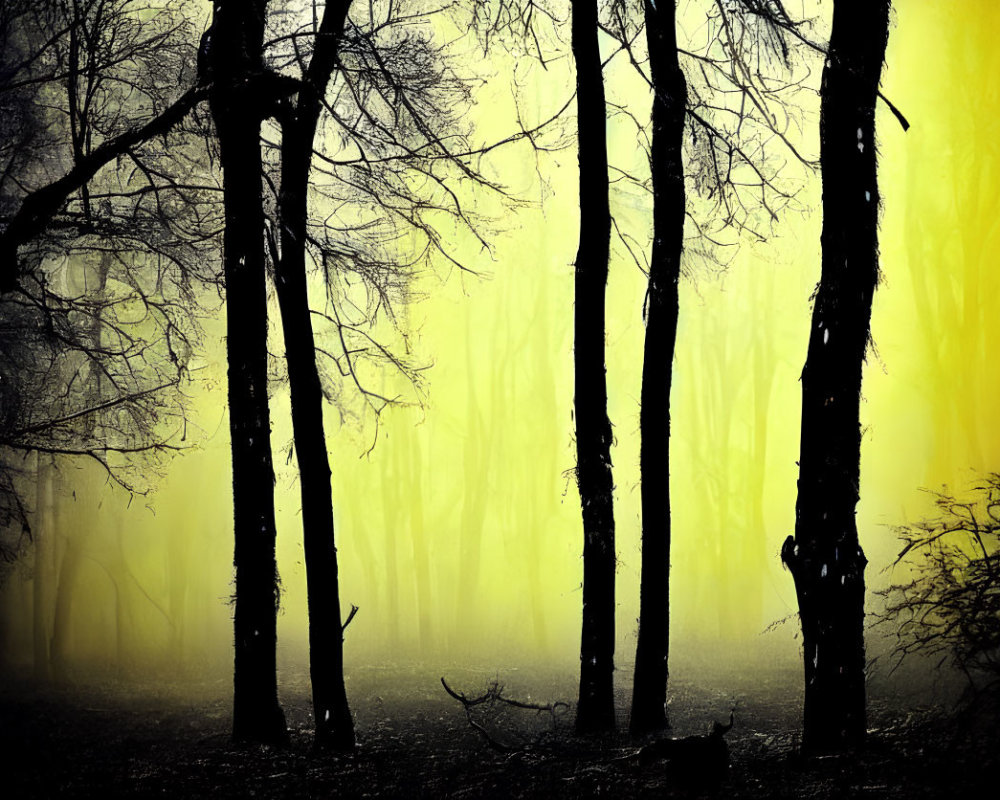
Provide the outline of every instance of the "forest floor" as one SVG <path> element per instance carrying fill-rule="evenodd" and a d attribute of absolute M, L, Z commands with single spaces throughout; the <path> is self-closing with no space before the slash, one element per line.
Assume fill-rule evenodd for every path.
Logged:
<path fill-rule="evenodd" d="M 994 783 L 998 761 L 995 718 L 987 714 L 985 727 L 895 698 L 870 693 L 870 739 L 865 749 L 845 756 L 805 759 L 797 753 L 801 697 L 787 691 L 787 681 L 744 677 L 721 690 L 673 683 L 670 709 L 674 736 L 706 732 L 713 720 L 724 722 L 735 704 L 735 726 L 727 736 L 732 764 L 726 773 L 683 778 L 667 763 L 640 764 L 627 756 L 637 751 L 623 736 L 595 743 L 572 736 L 572 713 L 560 708 L 553 714 L 498 707 L 477 707 L 475 718 L 507 752 L 501 752 L 468 723 L 463 707 L 444 693 L 435 670 L 387 667 L 353 671 L 348 685 L 360 743 L 356 753 L 343 757 L 312 752 L 308 687 L 304 680 L 283 678 L 282 697 L 292 738 L 288 748 L 234 747 L 229 743 L 230 697 L 227 684 L 109 683 L 43 690 L 26 681 L 8 680 L 0 689 L 0 783 L 5 797 L 291 797 L 457 797 L 561 797 L 904 798 L 971 797 Z M 573 676 L 543 676 L 524 670 L 502 675 L 506 696 L 541 703 L 575 696 Z M 451 686 L 471 696 L 485 691 L 493 673 L 456 668 L 446 673 Z"/>

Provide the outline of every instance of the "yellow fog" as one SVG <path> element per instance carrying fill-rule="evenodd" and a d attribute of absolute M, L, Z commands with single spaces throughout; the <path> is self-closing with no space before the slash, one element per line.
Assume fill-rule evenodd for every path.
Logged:
<path fill-rule="evenodd" d="M 482 275 L 424 275 L 414 288 L 420 299 L 399 312 L 407 340 L 385 333 L 424 365 L 424 406 L 388 409 L 376 428 L 344 385 L 346 415 L 331 407 L 328 418 L 343 609 L 361 608 L 346 634 L 347 665 L 440 661 L 502 667 L 541 661 L 572 671 L 577 657 L 580 618 L 581 528 L 572 436 L 572 291 L 577 229 L 575 152 L 572 147 L 537 157 L 523 142 L 491 157 L 510 192 L 530 200 L 492 225 L 492 257 L 465 239 L 454 243 Z M 891 35 L 882 89 L 913 123 L 906 134 L 884 106 L 879 111 L 883 281 L 876 298 L 862 402 L 863 442 L 859 530 L 869 559 L 868 584 L 882 586 L 897 546 L 890 525 L 918 518 L 930 505 L 920 487 L 965 486 L 974 473 L 1000 466 L 1000 432 L 991 412 L 999 392 L 1000 322 L 991 307 L 1000 290 L 991 256 L 1000 249 L 1000 61 L 991 38 L 1000 25 L 1000 6 L 969 0 L 947 6 L 902 0 Z M 784 215 L 765 244 L 745 241 L 725 271 L 689 256 L 674 369 L 672 483 L 673 510 L 672 632 L 675 657 L 731 643 L 733 658 L 756 649 L 795 657 L 794 622 L 764 634 L 768 624 L 794 613 L 794 587 L 776 556 L 794 521 L 801 369 L 807 342 L 811 294 L 819 272 L 820 175 L 812 173 L 801 192 L 801 208 Z M 215 677 L 229 669 L 232 518 L 221 316 L 207 325 L 205 365 L 192 385 L 191 449 L 174 459 L 153 495 L 131 501 L 89 466 L 61 465 L 42 546 L 9 571 L 3 591 L 4 651 L 11 662 L 31 665 L 35 574 L 55 575 L 69 550 L 77 548 L 79 567 L 64 595 L 65 653 L 71 668 L 169 668 Z M 617 665 L 627 675 L 635 644 L 639 562 L 638 407 L 644 276 L 617 246 L 609 280 L 607 348 L 619 559 Z M 301 670 L 306 663 L 306 611 L 298 491 L 285 386 L 275 385 L 272 409 L 282 593 L 278 656 L 283 671 Z M 570 98 L 572 74 L 566 59 L 530 73 L 518 103 L 530 121 L 547 118 Z M 514 131 L 508 79 L 500 59 L 473 115 L 480 139 L 501 138 Z M 616 187 L 612 205 L 622 225 L 645 237 L 649 198 Z M 611 120 L 612 160 L 635 164 L 635 130 Z M 799 145 L 816 154 L 819 98 L 813 92 Z M 40 624 L 51 633 L 60 600 L 54 583 L 43 592 Z M 391 377 L 369 376 L 380 390 L 406 392 Z M 608 78 L 626 80 L 628 65 L 615 65 Z M 821 63 L 813 57 L 811 86 L 818 87 Z M 645 113 L 645 100 L 633 87 L 635 111 Z M 810 9 L 826 16 L 830 2 Z M 272 352 L 282 352 L 276 329 Z"/>

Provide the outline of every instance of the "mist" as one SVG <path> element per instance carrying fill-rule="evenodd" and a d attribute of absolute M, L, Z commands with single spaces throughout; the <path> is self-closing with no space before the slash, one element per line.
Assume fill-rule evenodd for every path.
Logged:
<path fill-rule="evenodd" d="M 324 363 L 323 386 L 343 618 L 345 681 L 364 741 L 395 714 L 444 715 L 459 708 L 437 684 L 442 674 L 472 696 L 496 678 L 512 696 L 574 702 L 580 659 L 582 547 L 574 433 L 573 291 L 578 168 L 568 112 L 539 150 L 524 138 L 483 156 L 513 202 L 477 186 L 469 199 L 489 233 L 489 248 L 453 218 L 440 223 L 451 257 L 431 263 L 419 232 L 396 236 L 378 245 L 408 269 L 392 310 L 365 329 L 407 367 L 373 361 L 348 374 L 336 358 Z M 956 701 L 965 683 L 938 659 L 916 657 L 894 670 L 896 630 L 875 623 L 886 602 L 879 592 L 909 574 L 896 528 L 934 514 L 932 489 L 964 491 L 1000 462 L 1000 430 L 993 412 L 1000 389 L 1000 317 L 989 308 L 1000 289 L 990 258 L 997 248 L 1000 95 L 993 4 L 969 2 L 944 10 L 923 2 L 895 7 L 881 89 L 913 124 L 905 134 L 887 105 L 878 106 L 881 281 L 875 296 L 861 398 L 862 448 L 857 527 L 866 558 L 869 697 L 907 709 Z M 795 526 L 802 388 L 813 293 L 820 278 L 820 173 L 788 158 L 776 181 L 794 197 L 774 224 L 759 211 L 762 235 L 737 236 L 704 247 L 687 223 L 671 403 L 670 707 L 679 734 L 697 733 L 735 708 L 778 708 L 792 727 L 802 698 L 802 651 L 795 586 L 778 553 Z M 91 705 L 96 692 L 128 697 L 165 691 L 170 707 L 209 706 L 223 716 L 233 674 L 233 476 L 228 411 L 224 293 L 209 290 L 183 380 L 183 420 L 162 418 L 155 424 L 176 450 L 155 463 L 135 462 L 142 479 L 132 491 L 94 459 L 54 457 L 40 450 L 19 455 L 26 523 L 6 533 L 15 555 L 0 573 L 0 667 L 9 684 Z M 624 722 L 638 627 L 640 576 L 639 394 L 646 280 L 630 244 L 650 241 L 650 194 L 626 180 L 611 181 L 614 220 L 607 300 L 606 354 L 616 534 L 615 689 Z M 282 332 L 273 284 L 268 283 L 268 368 L 277 532 L 279 693 L 297 731 L 306 729 L 310 647 L 300 491 Z M 558 116 L 572 94 L 573 70 L 569 58 L 527 67 L 525 58 L 458 42 L 451 55 L 477 80 L 464 121 L 482 140 L 509 137 L 518 112 L 527 126 Z M 800 54 L 806 84 L 785 127 L 790 142 L 813 158 L 818 153 L 821 53 Z M 609 151 L 624 174 L 650 174 L 634 123 L 624 114 L 608 113 Z M 613 106 L 645 108 L 648 91 L 621 55 L 604 72 Z M 356 281 L 328 291 L 321 269 L 308 278 L 317 309 L 372 302 Z M 317 348 L 340 353 L 342 329 L 317 325 Z M 698 7 L 677 12 L 690 47 L 699 40 Z M 86 272 L 93 257 L 70 255 L 61 270 Z M 692 195 L 689 215 L 711 215 L 712 201 Z M 362 225 L 374 212 L 366 205 L 337 219 Z M 317 203 L 320 217 L 342 207 L 332 191 Z M 458 714 L 450 723 L 472 748 L 477 739 Z M 334 133 L 322 130 L 332 155 L 347 158 Z M 807 16 L 826 18 L 829 4 L 806 3 Z M 453 23 L 437 21 L 437 33 L 456 37 Z M 504 76 L 518 64 L 516 93 Z M 812 35 L 825 40 L 829 26 L 819 21 Z M 873 727 L 890 726 L 878 708 Z"/>

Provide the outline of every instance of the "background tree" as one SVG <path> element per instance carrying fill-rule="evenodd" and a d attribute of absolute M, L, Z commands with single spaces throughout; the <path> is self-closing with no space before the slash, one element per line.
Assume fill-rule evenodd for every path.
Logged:
<path fill-rule="evenodd" d="M 108 164 L 126 159 L 148 179 L 156 179 L 141 194 L 154 196 L 170 177 L 144 171 L 133 159 L 141 146 L 155 137 L 164 137 L 180 124 L 206 94 L 204 87 L 193 86 L 168 103 L 178 84 L 186 85 L 194 79 L 190 24 L 183 12 L 184 0 L 173 0 L 157 10 L 148 10 L 136 0 L 114 0 L 94 4 L 71 0 L 52 0 L 27 6 L 18 0 L 5 0 L 3 14 L 23 58 L 8 66 L 4 94 L 9 97 L 43 93 L 45 86 L 62 85 L 68 96 L 54 141 L 68 140 L 69 148 L 56 163 L 63 169 L 39 168 L 42 161 L 30 161 L 36 174 L 30 184 L 19 185 L 8 201 L 0 243 L 0 290 L 6 293 L 19 288 L 20 278 L 32 269 L 31 254 L 18 251 L 50 229 L 56 216 L 66 211 L 66 201 L 80 191 L 83 210 L 93 215 L 87 184 Z M 20 164 L 27 162 L 27 129 L 6 142 L 7 152 L 21 151 Z M 124 227 L 118 234 L 128 236 L 131 231 Z M 7 172 L 5 182 L 14 177 Z"/>
<path fill-rule="evenodd" d="M 815 300 L 806 361 L 802 375 L 803 399 L 796 528 L 782 548 L 782 558 L 794 577 L 803 635 L 805 674 L 804 747 L 813 750 L 838 749 L 861 742 L 866 732 L 864 614 L 866 559 L 859 542 L 855 517 L 859 488 L 861 434 L 859 408 L 863 362 L 870 337 L 871 304 L 878 278 L 878 196 L 875 139 L 875 107 L 888 34 L 889 1 L 881 0 L 862 6 L 836 1 L 827 59 L 822 78 L 820 136 L 823 195 L 822 273 Z"/>
<path fill-rule="evenodd" d="M 581 502 L 584 534 L 580 685 L 576 722 L 577 730 L 588 734 L 615 729 L 613 685 L 615 637 L 615 581 L 616 559 L 611 456 L 612 432 L 608 411 L 605 359 L 605 302 L 611 230 L 604 75 L 599 41 L 598 14 L 599 3 L 570 3 L 571 50 L 576 70 L 577 129 L 575 138 L 578 146 L 580 226 L 575 268 L 574 303 L 574 409 L 576 452 L 576 476 Z M 510 41 L 515 50 L 536 58 L 543 66 L 550 57 L 551 40 L 546 29 L 560 25 L 561 10 L 533 0 L 514 2 L 476 3 L 476 24 L 483 30 L 486 48 L 496 36 Z"/>
<path fill-rule="evenodd" d="M 798 86 L 792 78 L 775 79 L 773 66 L 788 66 L 783 24 L 793 25 L 780 5 L 706 3 L 695 13 L 706 16 L 705 41 L 679 50 L 671 30 L 676 70 L 670 70 L 661 46 L 653 63 L 649 49 L 636 44 L 643 34 L 655 41 L 666 34 L 663 26 L 647 31 L 642 19 L 649 13 L 674 16 L 674 12 L 633 3 L 609 3 L 594 23 L 618 45 L 605 60 L 605 67 L 621 53 L 651 92 L 663 118 L 663 101 L 669 105 L 674 127 L 681 124 L 668 148 L 660 119 L 653 122 L 653 136 L 640 116 L 616 97 L 629 95 L 609 80 L 612 98 L 608 103 L 611 115 L 635 123 L 646 164 L 612 164 L 616 189 L 635 187 L 653 194 L 652 256 L 644 257 L 647 245 L 626 228 L 625 220 L 615 220 L 614 229 L 627 254 L 647 275 L 647 298 L 641 307 L 648 316 L 640 426 L 642 430 L 641 462 L 651 465 L 642 483 L 644 499 L 644 584 L 637 665 L 641 711 L 634 711 L 636 731 L 663 725 L 668 646 L 669 482 L 669 398 L 677 315 L 676 286 L 680 277 L 685 215 L 695 223 L 689 239 L 697 256 L 718 259 L 717 251 L 735 242 L 722 240 L 726 230 L 762 239 L 794 192 L 794 181 L 787 184 L 777 176 L 783 161 L 774 158 L 766 144 L 776 139 L 803 163 L 787 135 L 791 119 L 781 95 L 792 95 Z M 481 3 L 491 32 L 520 38 L 525 49 L 545 62 L 547 38 L 539 35 L 539 24 L 556 18 L 546 3 Z M 663 93 L 663 85 L 682 93 L 680 124 L 677 108 Z M 683 57 L 697 77 L 689 93 L 679 60 Z M 696 207 L 689 211 L 685 198 L 687 192 L 697 197 Z M 652 179 L 642 177 L 648 167 Z"/>

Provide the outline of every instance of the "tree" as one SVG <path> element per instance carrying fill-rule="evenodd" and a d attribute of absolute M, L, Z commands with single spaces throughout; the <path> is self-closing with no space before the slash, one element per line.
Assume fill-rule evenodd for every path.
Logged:
<path fill-rule="evenodd" d="M 399 399 L 370 389 L 362 364 L 393 370 L 415 384 L 418 372 L 368 333 L 382 312 L 392 318 L 392 304 L 405 295 L 414 260 L 388 252 L 404 233 L 418 242 L 418 261 L 430 262 L 436 255 L 464 269 L 436 231 L 440 219 L 449 217 L 477 235 L 474 220 L 448 179 L 450 170 L 460 179 L 497 190 L 477 169 L 476 158 L 493 147 L 470 148 L 458 116 L 469 97 L 469 83 L 452 69 L 429 31 L 431 18 L 449 7 L 402 3 L 364 7 L 352 16 L 350 2 L 329 2 L 319 17 L 316 5 L 285 8 L 287 20 L 272 25 L 273 35 L 264 45 L 268 70 L 300 69 L 294 92 L 279 102 L 274 114 L 282 132 L 280 148 L 264 141 L 280 167 L 280 179 L 271 174 L 272 161 L 265 166 L 267 185 L 278 185 L 274 199 L 276 213 L 268 239 L 285 343 L 296 453 L 300 472 L 309 610 L 310 654 L 317 745 L 346 749 L 354 745 L 353 727 L 343 681 L 343 649 L 330 469 L 323 420 L 323 399 L 342 399 L 321 368 L 323 359 L 330 359 L 342 379 L 352 385 L 376 416 Z M 328 308 L 320 312 L 309 303 L 309 262 L 321 268 Z M 429 569 L 418 570 L 418 593 L 430 590 Z M 336 133 L 335 155 L 325 144 L 323 122 Z M 371 301 L 367 308 L 358 303 L 358 282 Z M 311 20 L 301 24 L 302 12 L 312 10 Z M 414 523 L 421 517 L 420 505 L 413 506 Z"/>
<path fill-rule="evenodd" d="M 314 48 L 296 98 L 282 113 L 281 174 L 278 208 L 281 253 L 275 260 L 275 282 L 282 322 L 291 397 L 291 410 L 300 478 L 304 545 L 308 596 L 310 669 L 312 682 L 316 745 L 347 749 L 354 748 L 354 727 L 346 695 L 343 672 L 343 644 L 337 556 L 330 482 L 331 474 L 323 421 L 324 398 L 321 385 L 307 287 L 306 255 L 309 177 L 317 129 L 327 86 L 337 63 L 351 0 L 327 1 L 316 35 Z"/>
<path fill-rule="evenodd" d="M 649 265 L 640 407 L 640 467 L 642 522 L 642 546 L 639 631 L 636 651 L 630 731 L 634 736 L 666 726 L 666 695 L 669 648 L 669 586 L 671 522 L 669 483 L 670 459 L 670 397 L 678 316 L 678 291 L 686 209 L 683 144 L 687 99 L 686 80 L 679 64 L 676 36 L 675 4 L 671 1 L 660 5 L 644 0 L 645 22 L 653 96 L 650 158 L 653 201 L 653 244 Z"/>
<path fill-rule="evenodd" d="M 469 81 L 458 74 L 429 30 L 432 18 L 450 7 L 399 3 L 355 9 L 347 2 L 330 2 L 311 22 L 282 30 L 266 45 L 271 66 L 297 66 L 303 74 L 294 97 L 280 106 L 276 115 L 281 128 L 280 177 L 276 199 L 278 236 L 269 240 L 285 342 L 295 442 L 300 474 L 310 618 L 310 655 L 318 745 L 345 748 L 353 746 L 353 728 L 343 682 L 343 655 L 329 461 L 323 422 L 323 401 L 336 392 L 325 382 L 322 361 L 326 358 L 368 404 L 376 418 L 399 398 L 371 390 L 361 365 L 366 362 L 417 383 L 418 372 L 367 332 L 382 312 L 392 317 L 394 304 L 404 298 L 414 263 L 407 253 L 393 254 L 402 233 L 416 241 L 417 260 L 431 264 L 437 258 L 466 270 L 437 232 L 441 219 L 449 219 L 471 231 L 486 248 L 456 182 L 501 191 L 478 170 L 478 157 L 499 145 L 529 135 L 522 133 L 478 148 L 470 145 L 459 117 L 469 98 Z M 429 561 L 422 541 L 422 506 L 416 502 L 411 509 L 421 613 L 421 638 L 429 633 Z M 319 267 L 325 284 L 327 310 L 318 312 L 309 302 L 308 272 L 310 262 Z M 354 278 L 374 302 L 366 309 L 357 303 Z M 419 476 L 420 464 L 404 464 L 403 471 Z M 386 516 L 395 520 L 394 509 L 386 507 Z M 326 139 L 336 139 L 336 148 L 326 146 Z M 314 328 L 313 319 L 328 328 Z"/>
<path fill-rule="evenodd" d="M 164 146 L 185 141 L 165 128 L 143 124 L 123 133 L 127 121 L 158 115 L 179 79 L 191 74 L 190 27 L 174 2 L 138 18 L 135 0 L 112 0 L 99 4 L 49 0 L 36 3 L 6 2 L 2 5 L 5 46 L 0 94 L 4 107 L 3 179 L 0 188 L 5 226 L 2 236 L 11 248 L 11 290 L 0 296 L 0 380 L 7 389 L 0 435 L 0 481 L 35 549 L 34 600 L 35 666 L 40 677 L 65 677 L 63 636 L 80 549 L 74 533 L 62 559 L 54 558 L 52 517 L 58 469 L 73 460 L 96 465 L 88 474 L 95 489 L 110 480 L 131 494 L 148 492 L 164 456 L 180 448 L 174 437 L 184 429 L 183 384 L 190 350 L 198 335 L 198 307 L 190 284 L 207 274 L 198 215 L 175 201 L 180 186 L 195 196 L 206 189 L 181 157 L 164 164 L 163 151 L 146 143 L 153 133 L 162 134 Z M 133 169 L 97 176 L 97 168 L 112 150 Z M 30 240 L 22 240 L 25 220 L 41 226 Z M 68 164 L 69 180 L 45 181 Z"/>
<path fill-rule="evenodd" d="M 774 75 L 773 64 L 788 68 L 788 51 L 783 38 L 786 26 L 795 27 L 780 2 L 770 4 L 706 2 L 702 39 L 678 45 L 675 3 L 642 3 L 642 14 L 632 2 L 612 3 L 609 21 L 601 26 L 616 42 L 653 95 L 650 129 L 626 108 L 612 104 L 639 129 L 640 139 L 647 147 L 650 176 L 647 182 L 615 166 L 611 167 L 628 181 L 650 191 L 652 198 L 652 239 L 649 259 L 642 263 L 618 223 L 614 227 L 631 257 L 647 277 L 647 289 L 642 308 L 646 324 L 640 402 L 640 467 L 642 522 L 640 609 L 630 729 L 637 736 L 668 725 L 665 709 L 669 659 L 671 510 L 670 482 L 671 390 L 679 309 L 678 289 L 686 252 L 726 265 L 716 254 L 725 232 L 763 240 L 779 209 L 793 198 L 792 188 L 778 177 L 784 165 L 776 163 L 768 143 L 775 140 L 804 162 L 785 135 L 789 116 L 783 96 L 793 93 L 798 84 L 791 77 Z M 728 437 L 729 418 L 716 410 L 706 424 Z M 723 481 L 718 490 L 720 511 L 726 512 L 729 492 Z M 723 545 L 722 553 L 736 552 L 750 546 L 746 541 Z M 692 246 L 685 248 L 685 221 L 693 222 Z M 635 44 L 645 30 L 646 53 L 638 53 Z M 710 397 L 700 397 L 699 408 L 711 408 Z M 686 78 L 681 59 L 690 67 L 691 79 Z"/>
<path fill-rule="evenodd" d="M 859 408 L 863 364 L 869 340 L 872 299 L 878 279 L 878 196 L 875 141 L 875 107 L 888 34 L 889 0 L 860 4 L 836 0 L 826 64 L 822 76 L 820 138 L 823 192 L 822 271 L 813 310 L 807 356 L 801 379 L 803 391 L 800 459 L 795 532 L 783 545 L 782 558 L 794 578 L 803 634 L 805 691 L 803 747 L 813 751 L 834 750 L 861 743 L 866 732 L 864 614 L 866 559 L 858 539 L 855 511 L 859 496 L 861 434 Z"/>
<path fill-rule="evenodd" d="M 261 54 L 265 3 L 236 9 L 237 4 L 221 2 L 216 5 L 217 24 L 203 41 L 198 82 L 171 105 L 131 109 L 126 98 L 110 97 L 94 103 L 95 62 L 85 66 L 71 58 L 67 65 L 56 61 L 55 77 L 67 81 L 76 99 L 82 95 L 77 83 L 85 76 L 85 99 L 69 103 L 74 164 L 63 176 L 25 194 L 0 237 L 4 289 L 9 297 L 29 294 L 33 286 L 40 287 L 45 301 L 53 298 L 23 252 L 45 231 L 62 222 L 67 201 L 80 190 L 86 223 L 91 225 L 89 184 L 103 167 L 129 158 L 149 185 L 126 192 L 124 196 L 150 200 L 159 214 L 176 223 L 184 207 L 202 224 L 212 222 L 202 193 L 214 187 L 186 185 L 140 158 L 135 149 L 155 137 L 166 137 L 204 97 L 211 98 L 226 179 L 223 194 L 226 220 L 225 267 L 228 294 L 231 430 L 233 443 L 237 582 L 234 735 L 237 740 L 273 742 L 286 738 L 283 716 L 277 702 L 275 672 L 275 628 L 277 581 L 274 561 L 273 476 L 270 451 L 266 377 L 266 319 L 261 169 L 248 178 L 247 165 L 260 164 L 259 121 L 273 112 L 276 99 L 298 85 L 262 69 Z M 121 37 L 91 35 L 112 5 L 122 20 L 139 30 L 151 30 L 149 11 L 130 7 L 131 0 L 89 6 L 75 2 L 57 4 L 72 11 L 71 23 L 53 37 L 37 37 L 44 50 L 68 36 L 71 55 L 92 39 L 101 58 Z M 141 241 L 169 266 L 180 264 L 175 254 L 132 217 L 118 234 Z M 92 150 L 81 126 L 88 109 L 102 107 L 115 121 Z M 129 283 L 148 309 L 151 299 L 146 286 L 160 287 L 162 278 L 144 261 Z M 181 222 L 177 232 L 183 247 L 215 238 Z M 162 340 L 171 362 L 177 363 L 178 330 L 168 327 Z M 203 275 L 197 270 L 184 272 L 177 285 L 185 289 L 173 304 L 191 306 L 187 290 L 191 277 Z M 133 53 L 107 62 L 137 67 Z M 22 69 L 40 62 L 36 52 L 19 65 Z M 193 69 L 179 74 L 181 85 L 191 80 Z M 170 79 L 167 71 L 149 70 L 159 80 Z M 124 347 L 136 344 L 125 332 L 119 338 Z M 170 153 L 172 162 L 184 162 L 180 149 Z M 154 32 L 151 41 L 163 39 L 163 32 Z M 108 452 L 106 443 L 97 447 L 98 454 Z"/>
<path fill-rule="evenodd" d="M 260 134 L 262 120 L 274 112 L 274 97 L 267 98 L 260 79 L 266 76 L 262 55 L 267 0 L 217 0 L 207 43 L 208 79 L 211 83 L 210 104 L 216 128 L 223 176 L 225 219 L 223 258 L 226 285 L 228 392 L 232 455 L 235 547 L 235 648 L 233 736 L 236 741 L 280 743 L 288 739 L 284 715 L 278 702 L 276 671 L 276 626 L 278 593 L 275 551 L 274 478 L 270 438 L 270 418 L 267 381 L 267 308 L 265 286 L 265 241 Z"/>
<path fill-rule="evenodd" d="M 609 257 L 611 222 L 608 191 L 608 161 L 604 83 L 598 37 L 597 0 L 572 3 L 572 51 L 577 71 L 577 87 L 580 229 L 575 271 L 574 346 L 574 401 L 576 428 L 577 478 L 581 501 L 584 532 L 583 565 L 583 603 L 580 686 L 576 725 L 579 732 L 601 732 L 615 728 L 613 685 L 615 630 L 615 575 L 616 563 L 611 452 L 612 432 L 607 413 L 607 392 L 605 362 L 605 299 Z"/>

